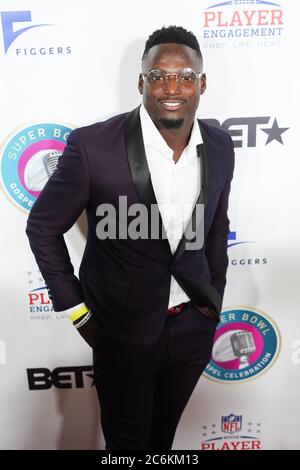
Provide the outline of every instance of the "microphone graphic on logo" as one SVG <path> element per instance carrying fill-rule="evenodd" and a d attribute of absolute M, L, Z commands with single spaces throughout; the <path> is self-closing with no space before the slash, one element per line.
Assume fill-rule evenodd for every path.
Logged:
<path fill-rule="evenodd" d="M 212 357 L 214 361 L 220 362 L 224 362 L 231 361 L 237 358 L 240 360 L 239 369 L 246 368 L 249 364 L 249 355 L 254 352 L 255 352 L 256 348 L 253 337 L 252 333 L 244 330 L 232 330 L 226 332 L 217 339 L 213 347 L 212 352 Z"/>
<path fill-rule="evenodd" d="M 59 157 L 61 156 L 62 152 L 55 150 L 48 149 L 50 150 L 42 150 L 37 152 L 28 162 L 25 169 L 24 174 L 24 181 L 27 188 L 32 191 L 41 191 L 49 178 L 54 172 L 57 166 Z"/>
<path fill-rule="evenodd" d="M 240 362 L 239 369 L 242 369 L 249 366 L 249 355 L 257 350 L 256 349 L 252 333 L 244 330 L 240 330 L 232 335 L 230 339 L 233 350 L 235 356 L 239 358 Z"/>
<path fill-rule="evenodd" d="M 55 151 L 57 150 L 53 150 L 48 153 L 44 155 L 43 160 L 45 167 L 49 177 L 52 175 L 57 167 L 58 163 L 58 160 L 62 153 L 63 152 Z"/>

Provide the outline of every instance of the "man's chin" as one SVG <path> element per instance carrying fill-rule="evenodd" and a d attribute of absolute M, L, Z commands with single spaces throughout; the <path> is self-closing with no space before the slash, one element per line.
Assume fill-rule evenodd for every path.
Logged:
<path fill-rule="evenodd" d="M 183 118 L 177 119 L 171 119 L 161 118 L 160 121 L 164 128 L 167 129 L 177 129 L 181 128 L 184 122 L 184 120 Z"/>

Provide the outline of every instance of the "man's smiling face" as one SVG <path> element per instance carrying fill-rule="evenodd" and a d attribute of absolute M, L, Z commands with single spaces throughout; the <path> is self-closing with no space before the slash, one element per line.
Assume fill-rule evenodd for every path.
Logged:
<path fill-rule="evenodd" d="M 140 92 L 143 96 L 143 101 L 144 105 L 152 119 L 158 128 L 179 128 L 186 120 L 192 122 L 199 104 L 200 96 L 205 91 L 206 83 L 206 78 L 204 74 L 191 86 L 179 86 L 174 75 L 169 76 L 165 86 L 157 87 L 152 87 L 147 81 L 145 77 L 140 73 L 138 87 Z M 196 51 L 190 47 L 185 45 L 173 43 L 154 45 L 148 52 L 142 63 L 142 68 L 143 74 L 147 74 L 150 70 L 157 69 L 161 70 L 168 74 L 174 74 L 185 68 L 191 68 L 197 73 L 202 72 L 202 62 Z"/>

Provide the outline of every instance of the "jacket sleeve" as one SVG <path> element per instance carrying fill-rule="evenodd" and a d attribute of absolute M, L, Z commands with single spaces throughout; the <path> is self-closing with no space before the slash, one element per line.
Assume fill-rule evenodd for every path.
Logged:
<path fill-rule="evenodd" d="M 59 159 L 57 168 L 46 184 L 34 205 L 28 218 L 26 231 L 32 251 L 44 279 L 50 291 L 54 309 L 56 311 L 66 310 L 84 301 L 79 280 L 74 274 L 74 269 L 70 259 L 63 235 L 72 227 L 89 201 L 89 173 L 87 161 L 84 149 L 80 148 L 77 130 L 71 132 L 63 153 Z"/>
<path fill-rule="evenodd" d="M 224 187 L 220 196 L 218 204 L 213 221 L 206 239 L 206 255 L 211 275 L 211 282 L 218 292 L 222 300 L 226 283 L 226 275 L 228 264 L 228 258 L 227 253 L 229 226 L 230 221 L 227 214 L 230 190 L 234 167 L 234 152 L 232 140 L 229 136 L 228 155 L 229 159 L 228 170 L 228 176 Z"/>

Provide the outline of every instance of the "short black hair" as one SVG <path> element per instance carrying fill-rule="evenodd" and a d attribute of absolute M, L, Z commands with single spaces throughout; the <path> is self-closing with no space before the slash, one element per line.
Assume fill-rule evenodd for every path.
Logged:
<path fill-rule="evenodd" d="M 154 46 L 159 44 L 168 43 L 174 43 L 186 45 L 190 47 L 195 50 L 201 61 L 203 60 L 202 55 L 198 41 L 195 35 L 191 32 L 180 26 L 170 25 L 170 26 L 162 28 L 153 32 L 148 38 L 146 42 L 144 51 L 142 57 L 143 61 L 147 55 L 149 50 Z"/>

